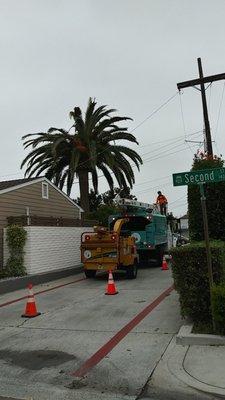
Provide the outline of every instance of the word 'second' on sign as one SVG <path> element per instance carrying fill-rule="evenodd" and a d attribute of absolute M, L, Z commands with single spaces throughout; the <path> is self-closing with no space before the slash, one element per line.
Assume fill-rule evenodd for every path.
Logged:
<path fill-rule="evenodd" d="M 204 183 L 213 183 L 218 182 L 225 181 L 225 168 L 213 168 L 215 169 L 197 170 L 189 172 L 184 172 L 173 174 L 173 186 L 190 185 Z"/>

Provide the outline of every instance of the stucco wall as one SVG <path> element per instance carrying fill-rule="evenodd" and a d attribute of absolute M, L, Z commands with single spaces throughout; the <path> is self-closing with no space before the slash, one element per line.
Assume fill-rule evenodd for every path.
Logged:
<path fill-rule="evenodd" d="M 81 218 L 80 211 L 78 207 L 74 204 L 61 192 L 49 184 L 49 195 L 48 200 L 42 197 L 42 182 L 35 182 L 35 181 L 30 184 L 5 193 L 0 192 L 0 268 L 2 265 L 3 252 L 2 245 L 3 229 L 7 224 L 7 217 L 26 215 L 29 209 L 29 214 L 45 217 L 59 217 L 71 219 Z"/>
<path fill-rule="evenodd" d="M 78 227 L 48 227 L 30 226 L 24 228 L 27 232 L 27 239 L 25 247 L 25 266 L 28 274 L 33 274 L 46 272 L 71 267 L 80 264 L 80 241 L 81 233 L 85 231 L 92 231 L 94 228 Z M 6 233 L 6 229 L 4 229 L 4 264 L 5 264 L 9 254 L 5 239 Z"/>

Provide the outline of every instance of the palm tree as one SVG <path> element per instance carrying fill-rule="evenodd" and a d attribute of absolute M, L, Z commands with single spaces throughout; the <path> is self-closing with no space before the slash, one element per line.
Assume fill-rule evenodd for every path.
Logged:
<path fill-rule="evenodd" d="M 98 188 L 98 176 L 97 171 L 101 170 L 109 185 L 112 190 L 114 186 L 113 174 L 120 188 L 132 187 L 135 180 L 133 169 L 130 160 L 139 168 L 142 161 L 141 157 L 133 150 L 122 144 L 117 145 L 115 141 L 122 140 L 127 140 L 138 144 L 135 137 L 130 133 L 127 132 L 128 128 L 118 126 L 118 123 L 131 119 L 127 117 L 114 116 L 110 115 L 117 110 L 108 108 L 104 105 L 97 107 L 95 101 L 90 97 L 84 119 L 80 107 L 76 107 L 70 112 L 70 116 L 74 121 L 72 127 L 67 131 L 63 129 L 51 128 L 46 132 L 35 133 L 23 136 L 24 144 L 24 148 L 30 148 L 32 149 L 22 162 L 21 168 L 26 164 L 25 176 L 29 177 L 34 176 L 39 176 L 43 174 L 62 190 L 65 185 L 69 196 L 76 176 L 78 177 L 80 190 L 81 206 L 85 212 L 89 212 L 89 173 L 90 173 L 94 190 L 97 194 Z M 70 133 L 73 128 L 74 132 Z"/>

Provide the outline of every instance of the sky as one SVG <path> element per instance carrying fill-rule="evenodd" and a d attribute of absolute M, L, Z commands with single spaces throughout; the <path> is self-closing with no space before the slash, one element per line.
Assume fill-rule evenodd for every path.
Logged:
<path fill-rule="evenodd" d="M 201 95 L 195 88 L 187 88 L 178 94 L 177 83 L 198 77 L 197 57 L 201 57 L 205 76 L 225 72 L 225 0 L 49 0 L 0 0 L 0 47 L 1 51 L 0 68 L 0 123 L 1 135 L 0 158 L 0 179 L 5 180 L 21 178 L 24 172 L 19 169 L 25 154 L 21 138 L 24 134 L 45 131 L 52 126 L 67 129 L 72 125 L 68 115 L 75 105 L 85 110 L 89 97 L 95 97 L 99 105 L 104 104 L 117 109 L 119 115 L 133 118 L 127 125 L 137 139 L 139 145 L 132 146 L 144 159 L 139 173 L 135 168 L 136 181 L 132 192 L 141 201 L 153 203 L 159 189 L 168 197 L 169 209 L 178 217 L 187 211 L 187 187 L 172 187 L 172 173 L 190 170 L 194 154 L 203 144 L 184 141 L 186 140 L 203 141 L 203 121 Z M 208 86 L 207 97 L 214 150 L 215 154 L 225 154 L 225 117 L 224 80 Z M 99 193 L 108 190 L 106 180 L 99 178 Z M 78 183 L 74 182 L 72 197 L 79 196 Z"/>

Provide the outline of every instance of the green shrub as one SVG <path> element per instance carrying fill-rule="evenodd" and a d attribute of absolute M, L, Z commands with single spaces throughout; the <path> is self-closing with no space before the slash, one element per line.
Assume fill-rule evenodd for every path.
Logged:
<path fill-rule="evenodd" d="M 205 189 L 207 210 L 209 230 L 209 235 L 211 239 L 220 240 L 225 240 L 225 191 L 225 182 L 218 183 L 205 184 Z M 198 185 L 188 185 L 188 202 L 189 224 L 189 236 L 191 240 L 198 241 L 204 240 L 203 222 L 200 195 L 200 191 Z M 192 170 L 210 169 L 223 167 L 224 161 L 218 158 L 211 160 L 195 158 L 193 163 Z"/>
<path fill-rule="evenodd" d="M 174 248 L 171 252 L 172 256 L 172 268 L 175 287 L 179 294 L 179 298 L 182 316 L 188 316 L 196 323 L 208 323 L 211 319 L 210 294 L 209 290 L 208 271 L 206 261 L 206 255 L 205 244 L 202 242 L 198 242 L 178 248 Z M 213 279 L 215 284 L 218 284 L 224 281 L 225 277 L 225 242 L 215 241 L 210 243 L 212 257 Z"/>
<path fill-rule="evenodd" d="M 103 204 L 105 205 L 101 205 L 97 210 L 92 212 L 88 214 L 87 218 L 92 220 L 96 220 L 100 222 L 98 223 L 104 226 L 108 226 L 108 219 L 110 215 L 115 214 L 118 212 L 118 207 L 117 207 L 114 205 L 107 205 Z"/>
<path fill-rule="evenodd" d="M 223 283 L 219 285 L 214 285 L 213 289 L 212 290 L 212 302 L 213 314 L 217 332 L 223 335 L 225 334 L 225 283 Z"/>
<path fill-rule="evenodd" d="M 27 232 L 25 230 L 22 226 L 15 225 L 11 225 L 7 227 L 6 236 L 6 241 L 8 245 L 10 255 L 7 261 L 6 266 L 4 270 L 4 275 L 8 277 L 22 276 L 27 274 L 24 266 L 24 248 L 26 241 Z"/>

